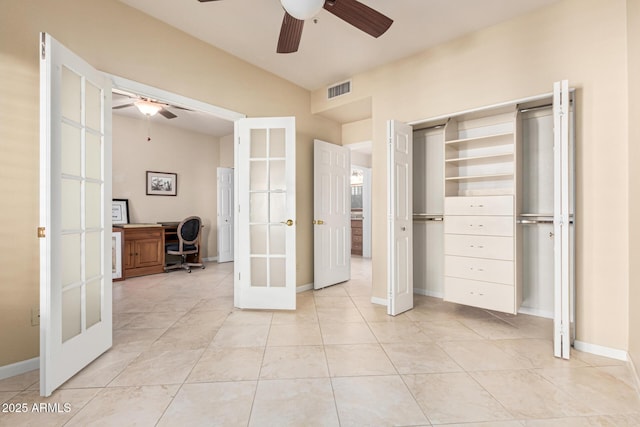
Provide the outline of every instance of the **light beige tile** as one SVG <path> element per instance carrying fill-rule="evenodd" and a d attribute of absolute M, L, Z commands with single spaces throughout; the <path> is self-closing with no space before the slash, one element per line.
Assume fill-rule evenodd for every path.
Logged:
<path fill-rule="evenodd" d="M 332 377 L 339 376 L 378 375 L 397 374 L 397 371 L 379 344 L 349 344 L 347 345 L 326 345 L 325 350 L 330 373 Z"/>
<path fill-rule="evenodd" d="M 476 372 L 470 373 L 493 397 L 497 399 L 510 414 L 519 419 L 534 418 L 547 418 L 586 415 L 593 415 L 594 411 L 584 402 L 571 395 L 564 392 L 541 376 L 532 370 L 512 370 L 508 371 L 494 371 Z"/>
<path fill-rule="evenodd" d="M 429 423 L 419 406 L 399 376 L 373 376 L 333 378 L 332 382 L 341 426 L 379 426 L 402 425 L 428 425 Z"/>
<path fill-rule="evenodd" d="M 10 427 L 31 426 L 35 427 L 44 426 L 63 426 L 68 420 L 79 412 L 101 389 L 82 389 L 80 390 L 58 390 L 53 392 L 51 396 L 47 397 L 41 397 L 38 391 L 31 391 L 21 392 L 8 401 L 7 405 L 14 404 L 13 408 L 7 406 L 7 411 L 0 412 L 0 426 L 5 427 Z M 19 413 L 15 405 L 19 405 L 20 411 Z"/>
<path fill-rule="evenodd" d="M 403 376 L 406 384 L 429 419 L 434 424 L 462 423 L 473 422 L 490 422 L 502 420 L 509 420 L 514 418 L 502 406 L 499 402 L 495 399 L 471 377 L 465 373 L 444 373 L 438 374 L 407 375 Z"/>
<path fill-rule="evenodd" d="M 509 354 L 523 358 L 529 361 L 532 367 L 540 368 L 545 367 L 572 368 L 585 366 L 585 363 L 576 358 L 572 358 L 568 360 L 554 357 L 553 350 L 553 342 L 545 339 L 511 339 L 507 340 L 494 340 L 493 343 L 499 348 Z"/>
<path fill-rule="evenodd" d="M 524 425 L 522 421 L 517 421 L 497 421 L 474 423 L 464 423 L 460 424 L 456 423 L 452 424 L 447 424 L 447 427 L 523 427 Z"/>
<path fill-rule="evenodd" d="M 219 347 L 211 347 L 205 351 L 200 359 L 191 372 L 187 380 L 188 383 L 199 382 L 228 381 L 253 380 L 257 380 L 259 374 L 264 352 L 264 347 L 229 348 Z"/>
<path fill-rule="evenodd" d="M 75 375 L 61 386 L 61 388 L 80 388 L 105 387 L 129 365 L 134 360 L 139 356 L 140 352 L 129 352 L 112 348 L 106 352 Z"/>
<path fill-rule="evenodd" d="M 244 426 L 248 424 L 257 382 L 251 381 L 227 382 L 196 384 L 184 384 L 169 406 L 157 425 L 170 427 L 175 426 Z"/>
<path fill-rule="evenodd" d="M 212 341 L 211 346 L 220 347 L 252 347 L 265 346 L 266 344 L 270 326 L 269 324 L 235 324 L 229 325 L 225 322 L 219 330 Z"/>
<path fill-rule="evenodd" d="M 164 328 L 168 328 L 175 324 L 177 320 L 181 318 L 186 312 L 184 311 L 173 311 L 169 312 L 157 312 L 135 313 L 128 313 L 120 314 L 121 321 L 119 322 L 120 328 L 135 329 Z M 123 324 L 123 319 L 127 319 L 126 323 Z"/>
<path fill-rule="evenodd" d="M 622 382 L 626 384 L 632 389 L 636 389 L 640 392 L 639 385 L 636 381 L 636 379 L 631 367 L 632 366 L 621 365 L 619 366 L 609 366 L 597 367 L 597 370 L 608 374 Z"/>
<path fill-rule="evenodd" d="M 173 326 L 176 327 L 193 327 L 205 329 L 218 329 L 224 322 L 231 312 L 224 310 L 219 310 L 197 311 L 191 310 L 190 312 L 179 318 Z"/>
<path fill-rule="evenodd" d="M 5 392 L 0 392 L 0 403 L 3 403 L 7 401 L 19 393 L 16 391 L 3 391 Z"/>
<path fill-rule="evenodd" d="M 93 399 L 72 418 L 66 426 L 93 426 L 97 427 L 128 426 L 150 426 L 156 424 L 176 394 L 179 386 L 175 385 L 163 386 L 122 387 L 102 389 Z"/>
<path fill-rule="evenodd" d="M 542 369 L 535 371 L 566 393 L 576 398 L 599 414 L 612 414 L 619 413 L 640 412 L 640 397 L 634 387 L 603 371 L 592 367 L 570 369 Z"/>
<path fill-rule="evenodd" d="M 345 287 L 342 283 L 337 285 L 329 286 L 322 289 L 313 291 L 313 295 L 315 298 L 330 297 L 348 297 Z"/>
<path fill-rule="evenodd" d="M 526 420 L 523 424 L 527 427 L 553 427 L 557 426 L 568 427 L 636 427 L 640 425 L 640 413 L 634 414 L 607 415 L 601 416 L 573 417 L 558 418 L 539 420 Z"/>
<path fill-rule="evenodd" d="M 471 340 L 484 339 L 480 335 L 465 326 L 457 320 L 452 319 L 450 320 L 439 320 L 428 322 L 419 322 L 418 324 L 424 334 L 428 336 L 431 340 L 438 341 L 448 341 Z"/>
<path fill-rule="evenodd" d="M 271 324 L 273 313 L 265 311 L 239 310 L 233 310 L 228 316 L 225 321 L 223 326 L 255 325 L 260 325 L 262 326 Z"/>
<path fill-rule="evenodd" d="M 233 309 L 234 305 L 233 300 L 233 296 L 215 296 L 217 297 L 202 298 L 189 312 L 193 312 L 217 310 L 226 310 L 229 314 Z"/>
<path fill-rule="evenodd" d="M 596 366 L 600 367 L 605 366 L 625 366 L 626 362 L 619 360 L 584 352 L 572 349 L 571 353 L 571 357 L 574 357 L 591 366 Z"/>
<path fill-rule="evenodd" d="M 347 344 L 370 343 L 376 343 L 377 341 L 370 329 L 367 323 L 363 322 L 330 323 L 321 321 L 320 328 L 324 344 Z"/>
<path fill-rule="evenodd" d="M 367 305 L 358 305 L 357 303 L 357 308 L 361 315 L 366 321 L 371 322 L 382 322 L 405 323 L 412 322 L 412 319 L 409 318 L 406 313 L 402 313 L 398 315 L 394 316 L 388 315 L 386 307 L 375 304 L 373 304 L 369 301 L 367 301 Z"/>
<path fill-rule="evenodd" d="M 444 341 L 437 343 L 450 357 L 466 371 L 502 370 L 509 369 L 526 369 L 532 367 L 531 362 L 525 358 L 505 352 L 492 342 L 484 340 L 475 340 L 471 341 Z"/>
<path fill-rule="evenodd" d="M 331 384 L 328 378 L 315 379 L 261 380 L 258 384 L 250 420 L 249 426 L 303 426 L 307 427 L 316 426 L 327 427 L 340 425 L 337 416 Z"/>
<path fill-rule="evenodd" d="M 109 387 L 169 384 L 182 384 L 201 355 L 204 350 L 183 350 L 181 351 L 150 351 L 144 352 L 110 383 Z"/>
<path fill-rule="evenodd" d="M 354 304 L 350 297 L 346 295 L 346 292 L 344 292 L 344 296 L 321 296 L 318 294 L 324 291 L 316 291 L 314 294 L 316 308 L 355 308 Z"/>
<path fill-rule="evenodd" d="M 425 335 L 417 325 L 413 322 L 368 322 L 370 328 L 379 342 L 382 343 L 394 343 L 405 342 L 409 343 L 422 342 L 429 342 L 432 340 Z"/>
<path fill-rule="evenodd" d="M 39 381 L 40 370 L 27 371 L 28 372 L 11 377 L 0 380 L 0 391 L 21 391 L 25 390 L 35 383 Z"/>
<path fill-rule="evenodd" d="M 121 329 L 113 331 L 113 349 L 138 353 L 149 349 L 154 342 L 167 330 L 163 328 L 158 329 Z"/>
<path fill-rule="evenodd" d="M 463 369 L 438 346 L 433 343 L 390 343 L 388 344 L 382 344 L 384 350 L 399 373 L 404 374 L 434 373 L 441 372 L 459 372 Z"/>
<path fill-rule="evenodd" d="M 355 322 L 359 323 L 365 321 L 359 311 L 356 307 L 322 307 L 316 309 L 318 318 L 321 323 L 342 323 Z"/>
<path fill-rule="evenodd" d="M 200 302 L 200 298 L 186 297 L 180 297 L 178 298 L 172 297 L 164 300 L 158 303 L 154 306 L 153 311 L 158 312 L 169 312 L 173 311 L 178 312 L 186 312 L 192 309 L 197 304 Z"/>
<path fill-rule="evenodd" d="M 217 329 L 213 328 L 208 325 L 200 325 L 196 326 L 178 326 L 170 328 L 150 346 L 149 350 L 156 351 L 181 350 L 194 350 L 207 348 L 211 343 L 217 333 Z"/>
<path fill-rule="evenodd" d="M 322 338 L 319 325 L 316 323 L 294 323 L 292 324 L 285 324 L 271 325 L 267 342 L 267 346 L 310 345 L 317 345 L 322 344 Z"/>
<path fill-rule="evenodd" d="M 510 319 L 501 319 L 496 317 L 482 318 L 465 318 L 460 319 L 460 322 L 483 337 L 491 340 L 500 339 L 534 338 L 551 339 L 553 333 L 552 324 L 548 324 L 548 330 L 535 326 L 529 321 L 515 321 L 516 318 Z"/>
<path fill-rule="evenodd" d="M 299 323 L 318 323 L 318 318 L 314 303 L 307 307 L 302 307 L 298 306 L 295 311 L 278 311 L 273 314 L 272 325 Z"/>
<path fill-rule="evenodd" d="M 329 372 L 325 352 L 322 346 L 292 346 L 290 347 L 267 347 L 265 351 L 264 358 L 260 372 L 260 378 L 267 379 L 281 379 L 310 378 L 329 377 Z"/>

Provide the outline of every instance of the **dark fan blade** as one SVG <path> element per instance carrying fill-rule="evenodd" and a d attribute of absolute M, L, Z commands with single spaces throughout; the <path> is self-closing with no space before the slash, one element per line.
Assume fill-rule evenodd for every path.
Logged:
<path fill-rule="evenodd" d="M 172 119 L 177 117 L 178 116 L 174 114 L 165 108 L 163 108 L 157 112 L 168 119 Z"/>
<path fill-rule="evenodd" d="M 112 109 L 120 109 L 130 107 L 134 105 L 135 104 L 131 103 L 129 104 L 125 104 L 117 106 L 113 106 Z"/>
<path fill-rule="evenodd" d="M 304 22 L 303 20 L 299 20 L 293 17 L 286 12 L 285 13 L 282 24 L 277 47 L 277 53 L 292 53 L 297 51 L 300 43 Z"/>
<path fill-rule="evenodd" d="M 326 0 L 323 6 L 326 10 L 350 24 L 376 38 L 384 34 L 393 22 L 390 18 L 363 4 L 356 0 Z"/>

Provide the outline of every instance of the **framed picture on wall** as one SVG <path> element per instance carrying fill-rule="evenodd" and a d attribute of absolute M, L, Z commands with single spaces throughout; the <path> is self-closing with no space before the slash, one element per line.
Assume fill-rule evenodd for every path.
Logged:
<path fill-rule="evenodd" d="M 128 199 L 112 199 L 112 224 L 114 225 L 129 224 L 129 216 Z"/>
<path fill-rule="evenodd" d="M 158 172 L 152 171 L 146 171 L 146 194 L 150 195 L 173 196 L 177 196 L 177 174 L 175 173 Z"/>

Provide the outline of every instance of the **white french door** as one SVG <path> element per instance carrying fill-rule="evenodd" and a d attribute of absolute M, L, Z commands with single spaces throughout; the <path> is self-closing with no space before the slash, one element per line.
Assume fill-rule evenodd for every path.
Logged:
<path fill-rule="evenodd" d="M 554 356 L 569 359 L 572 336 L 573 308 L 574 301 L 573 276 L 573 235 L 570 231 L 572 218 L 573 186 L 573 178 L 570 174 L 573 149 L 570 143 L 571 109 L 568 80 L 554 83 L 553 100 L 554 128 L 554 208 L 553 225 L 554 247 Z"/>
<path fill-rule="evenodd" d="M 319 140 L 314 140 L 314 289 L 318 289 L 349 280 L 350 276 L 351 229 L 350 225 L 351 195 L 350 178 L 351 174 L 350 149 Z"/>
<path fill-rule="evenodd" d="M 263 309 L 296 309 L 296 254 L 295 149 L 295 117 L 277 118 L 246 118 L 235 121 L 235 195 L 236 205 L 235 233 L 237 237 L 235 249 L 234 305 L 240 308 Z"/>
<path fill-rule="evenodd" d="M 407 124 L 396 121 L 388 121 L 388 225 L 387 229 L 389 249 L 387 266 L 388 284 L 388 314 L 396 315 L 413 308 L 413 245 L 412 170 L 413 128 Z"/>
<path fill-rule="evenodd" d="M 217 225 L 218 263 L 228 262 L 233 261 L 234 247 L 234 208 L 233 210 L 234 202 L 234 173 L 232 168 L 225 168 L 219 167 L 217 170 Z"/>
<path fill-rule="evenodd" d="M 46 396 L 112 346 L 111 211 L 111 88 L 109 80 L 105 76 L 60 44 L 48 34 L 42 33 L 40 41 L 40 239 L 40 395 Z"/>

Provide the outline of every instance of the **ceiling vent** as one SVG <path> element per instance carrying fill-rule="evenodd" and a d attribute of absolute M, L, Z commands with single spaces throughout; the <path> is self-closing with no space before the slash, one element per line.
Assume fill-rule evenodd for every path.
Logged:
<path fill-rule="evenodd" d="M 347 94 L 351 92 L 351 81 L 349 80 L 332 86 L 328 88 L 327 92 L 329 100 L 330 99 L 343 95 Z"/>

